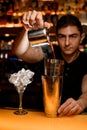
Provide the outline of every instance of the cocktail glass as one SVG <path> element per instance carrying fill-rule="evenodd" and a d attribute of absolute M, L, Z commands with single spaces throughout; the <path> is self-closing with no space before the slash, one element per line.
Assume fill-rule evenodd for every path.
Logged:
<path fill-rule="evenodd" d="M 27 86 L 19 85 L 21 86 L 15 86 L 16 89 L 18 93 L 19 99 L 19 106 L 18 110 L 15 111 L 14 114 L 19 115 L 24 115 L 28 113 L 27 111 L 23 109 L 22 104 L 23 94 Z"/>
<path fill-rule="evenodd" d="M 23 67 L 23 69 L 19 71 L 16 73 L 11 74 L 9 77 L 9 82 L 13 84 L 14 84 L 15 87 L 18 93 L 19 97 L 19 109 L 17 111 L 13 112 L 18 115 L 23 115 L 29 113 L 23 109 L 22 104 L 23 94 L 28 84 L 30 84 L 33 80 L 33 78 L 32 78 L 34 74 L 35 73 L 29 70 L 25 70 Z"/>

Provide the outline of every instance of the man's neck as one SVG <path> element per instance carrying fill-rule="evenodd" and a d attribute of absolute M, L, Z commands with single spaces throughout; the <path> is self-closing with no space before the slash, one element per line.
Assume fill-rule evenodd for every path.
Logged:
<path fill-rule="evenodd" d="M 80 53 L 79 49 L 77 52 L 70 55 L 65 55 L 63 52 L 62 55 L 63 57 L 66 62 L 69 63 L 73 62 L 79 55 Z"/>

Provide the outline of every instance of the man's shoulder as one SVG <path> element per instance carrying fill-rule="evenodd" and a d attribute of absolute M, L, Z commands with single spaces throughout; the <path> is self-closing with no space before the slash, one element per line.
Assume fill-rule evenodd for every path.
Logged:
<path fill-rule="evenodd" d="M 81 52 L 79 57 L 79 61 L 81 64 L 82 65 L 87 66 L 87 53 Z"/>
<path fill-rule="evenodd" d="M 87 62 L 87 53 L 81 52 L 80 53 L 80 57 L 81 59 L 85 59 Z"/>

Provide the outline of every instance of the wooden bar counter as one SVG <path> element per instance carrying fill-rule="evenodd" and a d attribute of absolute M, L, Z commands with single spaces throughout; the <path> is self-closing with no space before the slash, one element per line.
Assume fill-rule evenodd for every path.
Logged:
<path fill-rule="evenodd" d="M 77 115 L 69 117 L 63 117 L 49 118 L 45 116 L 44 112 L 34 111 L 28 110 L 28 114 L 24 115 L 15 115 L 13 112 L 16 110 L 6 109 L 0 109 L 0 130 L 75 130 L 73 129 L 80 130 L 87 130 L 87 115 L 85 114 Z"/>

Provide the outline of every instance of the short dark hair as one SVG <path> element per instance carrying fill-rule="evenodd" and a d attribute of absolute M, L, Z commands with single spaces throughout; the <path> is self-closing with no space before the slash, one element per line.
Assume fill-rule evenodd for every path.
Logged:
<path fill-rule="evenodd" d="M 66 27 L 70 25 L 71 26 L 76 26 L 82 35 L 83 29 L 81 23 L 78 18 L 74 15 L 70 14 L 65 14 L 67 15 L 63 15 L 62 18 L 61 16 L 57 23 L 56 33 L 58 34 L 58 30 L 64 27 Z"/>

